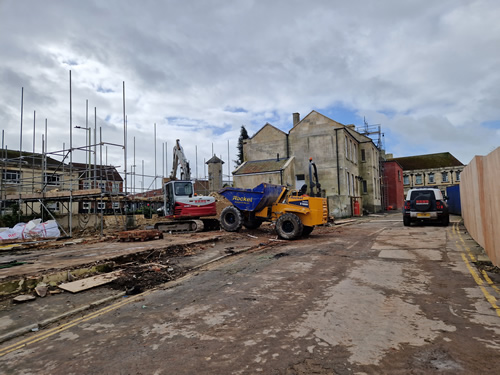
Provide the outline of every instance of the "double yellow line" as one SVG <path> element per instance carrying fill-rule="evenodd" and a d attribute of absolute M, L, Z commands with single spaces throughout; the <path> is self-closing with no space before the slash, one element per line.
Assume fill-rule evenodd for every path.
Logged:
<path fill-rule="evenodd" d="M 57 334 L 74 326 L 93 319 L 119 308 L 125 305 L 136 301 L 155 290 L 155 288 L 134 296 L 125 298 L 120 301 L 91 313 L 56 327 L 46 330 L 35 335 L 22 340 L 4 348 L 0 349 L 0 357 L 1 357 L 11 352 L 33 344 Z"/>
<path fill-rule="evenodd" d="M 497 303 L 497 299 L 486 289 L 485 284 L 486 284 L 494 290 L 499 297 L 500 295 L 500 290 L 492 281 L 483 269 L 479 274 L 477 271 L 469 262 L 477 262 L 476 258 L 467 245 L 464 240 L 458 228 L 458 223 L 454 223 L 452 229 L 453 234 L 458 237 L 459 240 L 456 241 L 457 246 L 461 251 L 461 255 L 464 262 L 467 268 L 471 274 L 474 279 L 476 283 L 480 288 L 482 292 L 486 299 L 495 310 L 497 315 L 500 317 L 500 308 Z"/>
<path fill-rule="evenodd" d="M 73 320 L 69 322 L 53 328 L 44 331 L 24 339 L 6 347 L 0 349 L 0 357 L 7 355 L 7 354 L 46 339 L 70 328 L 74 326 L 93 319 L 110 312 L 123 306 L 136 301 L 143 297 L 156 291 L 161 287 L 168 284 L 171 287 L 179 284 L 193 276 L 194 273 L 188 273 L 186 275 L 162 285 L 131 297 L 125 298 L 120 301 L 98 310 L 94 312 Z M 235 256 L 236 255 L 226 255 L 205 263 L 192 269 L 192 270 L 209 269 L 211 265 L 223 259 Z M 236 256 L 250 251 L 261 249 L 260 245 L 255 248 L 249 248 L 237 253 Z"/>

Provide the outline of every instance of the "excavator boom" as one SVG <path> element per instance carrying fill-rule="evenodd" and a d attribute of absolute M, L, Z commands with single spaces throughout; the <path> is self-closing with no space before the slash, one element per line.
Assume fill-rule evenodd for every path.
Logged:
<path fill-rule="evenodd" d="M 185 156 L 184 152 L 179 139 L 177 139 L 175 145 L 173 149 L 173 165 L 172 170 L 170 176 L 170 180 L 177 180 L 177 170 L 180 165 L 180 180 L 191 180 L 191 173 L 190 169 L 189 162 Z"/>
<path fill-rule="evenodd" d="M 197 196 L 194 192 L 194 184 L 191 180 L 191 173 L 189 164 L 179 140 L 177 140 L 173 150 L 173 167 L 170 176 L 170 181 L 163 186 L 164 192 L 164 220 L 160 221 L 155 224 L 156 229 L 166 232 L 196 232 L 204 230 L 213 230 L 219 228 L 219 223 L 217 219 L 213 218 L 208 218 L 216 216 L 216 205 L 214 197 Z M 180 179 L 177 179 L 177 170 L 180 166 Z"/>

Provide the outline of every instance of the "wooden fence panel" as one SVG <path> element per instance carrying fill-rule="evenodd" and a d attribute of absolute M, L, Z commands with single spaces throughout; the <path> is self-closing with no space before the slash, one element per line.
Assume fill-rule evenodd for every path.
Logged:
<path fill-rule="evenodd" d="M 460 191 L 462 206 L 462 214 L 466 228 L 475 241 L 484 248 L 487 254 L 494 265 L 499 266 L 500 260 L 500 147 L 486 156 L 476 156 L 465 168 L 461 176 Z"/>

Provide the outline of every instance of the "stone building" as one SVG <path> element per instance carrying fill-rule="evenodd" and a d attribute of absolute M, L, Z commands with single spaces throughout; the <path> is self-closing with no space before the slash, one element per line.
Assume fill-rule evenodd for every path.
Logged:
<path fill-rule="evenodd" d="M 223 186 L 223 180 L 222 165 L 225 163 L 221 159 L 214 155 L 214 156 L 205 163 L 208 165 L 208 171 L 209 191 L 214 192 L 220 190 Z"/>
<path fill-rule="evenodd" d="M 357 200 L 366 212 L 377 212 L 381 210 L 381 198 L 380 151 L 370 138 L 357 132 L 354 125 L 343 125 L 315 111 L 313 111 L 301 120 L 298 113 L 293 113 L 293 127 L 287 133 L 269 124 L 264 125 L 255 135 L 244 142 L 244 163 L 233 172 L 235 187 L 253 188 L 260 183 L 269 181 L 288 186 L 293 189 L 299 189 L 304 184 L 309 185 L 309 161 L 311 157 L 317 166 L 322 195 L 328 199 L 329 215 L 336 217 L 347 217 L 353 215 L 353 203 Z"/>
<path fill-rule="evenodd" d="M 293 164 L 294 158 L 281 158 L 278 154 L 276 159 L 266 160 L 253 160 L 244 163 L 233 172 L 233 177 L 235 182 L 235 186 L 240 187 L 254 187 L 264 182 L 279 185 L 291 185 L 291 183 L 294 179 L 294 166 Z"/>
<path fill-rule="evenodd" d="M 70 170 L 68 165 L 52 158 L 38 153 L 22 152 L 15 150 L 0 149 L 0 159 L 2 170 L 0 185 L 1 199 L 5 199 L 7 195 L 22 193 L 26 193 L 45 192 L 57 189 L 69 189 L 72 181 L 74 182 L 76 187 L 77 173 L 73 172 L 73 178 L 70 177 Z"/>
<path fill-rule="evenodd" d="M 41 206 L 38 200 L 29 203 L 23 202 L 19 199 L 27 194 L 39 195 L 73 189 L 78 190 L 78 176 L 76 171 L 71 171 L 68 165 L 57 160 L 49 156 L 43 154 L 14 150 L 0 149 L 0 161 L 2 170 L 0 182 L 0 214 L 10 213 L 12 208 L 20 203 L 24 203 L 20 208 L 23 213 L 29 214 L 41 211 Z M 45 201 L 46 206 L 54 212 L 58 212 L 61 207 L 61 203 L 57 201 Z M 77 212 L 78 208 L 78 204 L 73 204 L 72 207 L 73 212 Z"/>
<path fill-rule="evenodd" d="M 406 196 L 407 191 L 412 188 L 428 186 L 437 186 L 446 196 L 446 187 L 460 184 L 460 176 L 465 166 L 449 152 L 438 153 L 406 157 L 393 158 L 391 154 L 387 154 L 387 159 L 398 162 L 403 167 L 403 173 L 404 193 Z"/>
<path fill-rule="evenodd" d="M 80 163 L 64 163 L 44 154 L 21 152 L 14 150 L 0 149 L 0 161 L 2 170 L 0 182 L 0 203 L 1 213 L 11 213 L 12 208 L 20 204 L 21 211 L 26 214 L 38 214 L 44 212 L 43 207 L 54 213 L 60 214 L 109 210 L 111 212 L 120 208 L 116 202 L 112 202 L 108 199 L 104 202 L 95 200 L 105 192 L 107 196 L 123 194 L 123 180 L 115 167 L 98 165 L 94 168 L 88 164 Z"/>

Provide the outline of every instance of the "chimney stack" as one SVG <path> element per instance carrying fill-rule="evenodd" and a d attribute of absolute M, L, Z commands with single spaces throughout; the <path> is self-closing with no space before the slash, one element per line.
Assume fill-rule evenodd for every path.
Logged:
<path fill-rule="evenodd" d="M 300 121 L 300 114 L 298 113 L 293 113 L 293 127 L 295 127 Z"/>

